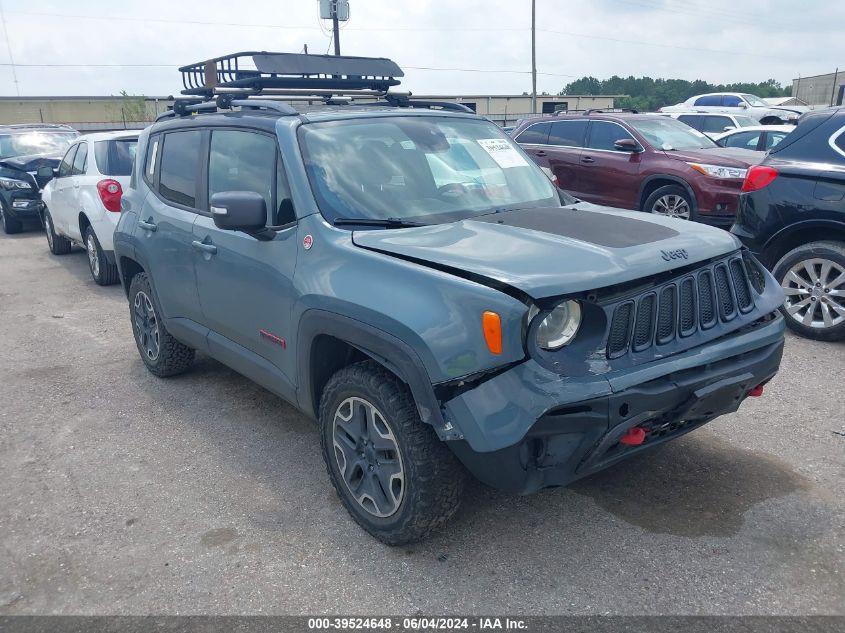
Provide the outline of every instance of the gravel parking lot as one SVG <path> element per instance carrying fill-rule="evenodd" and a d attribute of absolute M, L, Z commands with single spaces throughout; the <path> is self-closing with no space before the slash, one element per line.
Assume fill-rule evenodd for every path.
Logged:
<path fill-rule="evenodd" d="M 721 419 L 681 439 L 569 487 L 515 498 L 472 483 L 457 517 L 444 532 L 423 544 L 393 549 L 379 544 L 356 526 L 342 508 L 324 472 L 316 426 L 279 399 L 216 362 L 204 357 L 185 376 L 161 381 L 146 372 L 133 344 L 126 299 L 120 286 L 100 288 L 91 280 L 83 250 L 60 258 L 50 255 L 42 232 L 0 237 L 0 611 L 4 614 L 474 613 L 553 614 L 845 614 L 845 344 L 819 344 L 789 335 L 782 370 L 762 398 L 748 401 L 738 413 Z"/>

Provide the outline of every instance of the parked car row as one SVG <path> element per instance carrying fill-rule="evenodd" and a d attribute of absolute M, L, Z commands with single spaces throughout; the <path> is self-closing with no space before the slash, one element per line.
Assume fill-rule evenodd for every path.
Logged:
<path fill-rule="evenodd" d="M 138 354 L 150 373 L 166 378 L 189 371 L 197 352 L 211 356 L 278 395 L 319 423 L 323 457 L 330 480 L 351 517 L 374 537 L 392 545 L 420 540 L 447 522 L 459 505 L 466 472 L 507 492 L 526 493 L 570 482 L 695 429 L 759 395 L 778 369 L 783 349 L 783 290 L 769 272 L 728 232 L 678 217 L 726 223 L 735 213 L 739 188 L 766 187 L 756 151 L 718 147 L 702 133 L 664 115 L 590 115 L 526 121 L 511 136 L 461 105 L 389 96 L 374 105 L 307 106 L 239 97 L 247 80 L 252 92 L 328 88 L 388 92 L 402 72 L 391 60 L 307 55 L 241 53 L 182 67 L 185 99 L 141 133 L 83 136 L 70 146 L 44 196 L 43 218 L 51 251 L 66 252 L 72 241 L 85 245 L 96 282 L 121 281 Z M 816 271 L 825 281 L 812 295 L 838 301 L 838 281 L 822 263 Z"/>
<path fill-rule="evenodd" d="M 696 112 L 709 114 L 716 113 L 725 113 L 748 117 L 764 125 L 779 125 L 787 123 L 796 123 L 799 117 L 809 109 L 804 106 L 772 106 L 754 95 L 739 93 L 710 93 L 691 97 L 681 104 L 660 108 L 659 112 L 668 113 Z"/>

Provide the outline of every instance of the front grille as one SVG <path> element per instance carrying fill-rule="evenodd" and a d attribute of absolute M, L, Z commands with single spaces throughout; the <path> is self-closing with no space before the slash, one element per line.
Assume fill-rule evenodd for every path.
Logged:
<path fill-rule="evenodd" d="M 632 299 L 628 299 L 613 308 L 607 348 L 607 357 L 616 358 L 630 352 L 640 352 L 653 347 L 660 347 L 703 330 L 707 330 L 720 323 L 727 323 L 754 309 L 754 295 L 752 288 L 756 291 L 757 285 L 753 279 L 749 279 L 749 270 L 742 257 L 737 256 L 707 266 Z"/>

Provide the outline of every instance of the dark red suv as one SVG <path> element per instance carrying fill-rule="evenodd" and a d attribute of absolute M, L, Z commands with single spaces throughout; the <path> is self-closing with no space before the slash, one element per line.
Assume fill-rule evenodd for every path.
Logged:
<path fill-rule="evenodd" d="M 527 119 L 521 122 L 512 134 L 516 140 L 539 165 L 550 170 L 561 188 L 586 201 L 609 206 L 639 210 L 722 226 L 733 224 L 740 190 L 748 167 L 760 161 L 762 155 L 745 149 L 719 147 L 704 134 L 674 119 L 660 115 L 588 111 L 583 114 Z"/>

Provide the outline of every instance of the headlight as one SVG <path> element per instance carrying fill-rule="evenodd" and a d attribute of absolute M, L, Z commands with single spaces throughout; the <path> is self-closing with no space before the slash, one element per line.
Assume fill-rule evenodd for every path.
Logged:
<path fill-rule="evenodd" d="M 551 351 L 556 350 L 570 343 L 577 333 L 581 322 L 581 309 L 578 302 L 570 300 L 558 304 L 543 320 L 537 329 L 536 337 L 537 343 L 541 348 Z"/>
<path fill-rule="evenodd" d="M 32 189 L 31 184 L 25 181 L 9 178 L 0 177 L 0 186 L 6 189 Z"/>
<path fill-rule="evenodd" d="M 745 169 L 723 166 L 688 162 L 687 164 L 697 171 L 705 175 L 723 179 L 744 179 L 746 175 L 747 170 Z"/>

